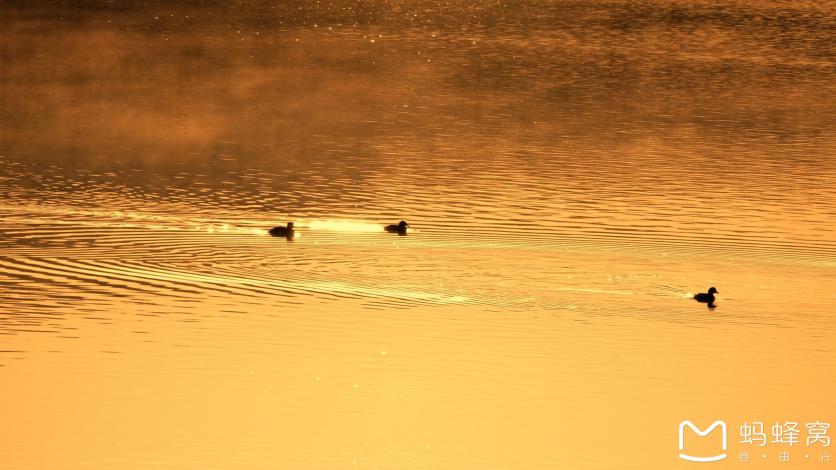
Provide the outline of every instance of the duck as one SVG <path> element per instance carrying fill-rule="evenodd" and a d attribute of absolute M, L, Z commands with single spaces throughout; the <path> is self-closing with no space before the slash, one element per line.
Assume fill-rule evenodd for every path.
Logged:
<path fill-rule="evenodd" d="M 267 232 L 271 235 L 277 237 L 281 237 L 292 238 L 294 235 L 294 222 L 289 222 L 284 226 L 277 226 L 272 228 Z"/>
<path fill-rule="evenodd" d="M 693 297 L 697 302 L 708 303 L 710 307 L 714 304 L 715 298 L 715 294 L 720 294 L 715 287 L 710 287 L 707 293 L 700 293 L 697 294 Z"/>
<path fill-rule="evenodd" d="M 385 226 L 385 231 L 391 233 L 396 233 L 400 235 L 406 235 L 409 224 L 405 221 L 401 220 L 398 224 L 393 224 Z"/>

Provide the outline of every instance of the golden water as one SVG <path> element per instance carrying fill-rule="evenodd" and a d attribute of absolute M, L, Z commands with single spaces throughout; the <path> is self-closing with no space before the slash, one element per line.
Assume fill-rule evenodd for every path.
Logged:
<path fill-rule="evenodd" d="M 306 2 L 117 6 L 104 2 L 36 7 L 1 3 L 0 225 L 0 469 L 343 469 L 544 469 L 685 468 L 697 465 L 678 460 L 677 425 L 686 418 L 703 427 L 718 418 L 729 423 L 729 459 L 706 467 L 831 469 L 818 445 L 754 447 L 739 443 L 738 426 L 745 421 L 836 421 L 833 335 L 836 324 L 836 114 L 834 77 L 836 6 L 830 2 L 527 2 L 514 5 L 418 2 L 328 6 Z M 291 241 L 266 236 L 266 228 L 295 220 L 300 236 Z M 712 285 L 721 293 L 714 311 L 688 298 Z M 406 237 L 384 233 L 381 226 L 404 219 L 413 227 Z M 777 462 L 780 450 L 792 451 L 792 462 Z"/>

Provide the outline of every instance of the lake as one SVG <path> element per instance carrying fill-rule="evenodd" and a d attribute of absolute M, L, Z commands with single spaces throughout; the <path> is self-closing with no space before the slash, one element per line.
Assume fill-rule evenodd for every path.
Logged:
<path fill-rule="evenodd" d="M 91 2 L 6 2 L 0 5 L 0 367 L 0 469 L 535 469 L 692 468 L 678 457 L 677 428 L 686 418 L 702 428 L 719 419 L 728 424 L 728 457 L 716 467 L 833 469 L 823 442 L 808 442 L 807 423 L 834 422 L 836 342 L 836 4 L 816 1 L 652 1 L 390 2 L 235 1 Z M 799 422 L 799 444 L 774 442 L 773 423 Z M 762 421 L 769 444 L 746 444 L 741 425 Z M 294 221 L 298 235 L 291 240 L 269 236 L 266 229 Z M 714 285 L 720 293 L 712 310 L 690 298 Z M 411 224 L 407 237 L 385 232 L 382 226 L 404 220 Z"/>

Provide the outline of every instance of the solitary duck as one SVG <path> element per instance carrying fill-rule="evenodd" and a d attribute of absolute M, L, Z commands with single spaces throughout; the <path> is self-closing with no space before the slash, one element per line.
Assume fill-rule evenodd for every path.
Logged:
<path fill-rule="evenodd" d="M 406 235 L 409 224 L 405 221 L 401 220 L 398 224 L 393 224 L 385 226 L 385 231 L 391 233 L 396 233 L 400 235 Z"/>
<path fill-rule="evenodd" d="M 707 293 L 698 293 L 693 297 L 696 301 L 709 304 L 709 306 L 713 306 L 715 299 L 715 294 L 720 294 L 715 287 L 710 287 Z"/>
<path fill-rule="evenodd" d="M 286 226 L 278 226 L 274 227 L 267 232 L 272 236 L 279 237 L 292 238 L 294 235 L 294 226 L 293 222 L 288 222 Z"/>

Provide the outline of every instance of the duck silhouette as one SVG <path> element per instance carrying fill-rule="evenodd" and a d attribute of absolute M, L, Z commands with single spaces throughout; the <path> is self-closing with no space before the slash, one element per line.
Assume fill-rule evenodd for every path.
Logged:
<path fill-rule="evenodd" d="M 284 226 L 277 226 L 272 228 L 267 232 L 271 235 L 277 237 L 293 238 L 294 234 L 294 222 L 289 222 Z"/>
<path fill-rule="evenodd" d="M 700 293 L 696 294 L 693 298 L 698 302 L 707 303 L 709 308 L 714 308 L 715 296 L 714 294 L 720 294 L 715 287 L 710 287 L 707 293 Z"/>
<path fill-rule="evenodd" d="M 397 224 L 393 224 L 385 226 L 385 231 L 391 233 L 396 233 L 400 235 L 407 235 L 407 229 L 409 226 L 408 222 L 402 220 Z"/>

